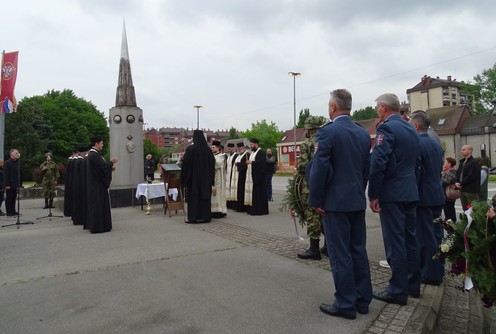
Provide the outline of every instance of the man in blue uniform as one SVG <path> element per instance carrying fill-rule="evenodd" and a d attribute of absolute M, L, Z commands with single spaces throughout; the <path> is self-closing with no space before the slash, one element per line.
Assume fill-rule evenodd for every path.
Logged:
<path fill-rule="evenodd" d="M 441 285 L 444 274 L 444 262 L 440 259 L 433 259 L 433 256 L 438 252 L 443 236 L 443 229 L 441 224 L 434 224 L 433 221 L 441 215 L 444 202 L 444 192 L 441 183 L 441 174 L 443 167 L 443 153 L 441 145 L 428 135 L 427 131 L 430 121 L 425 112 L 419 111 L 412 114 L 410 118 L 410 122 L 418 132 L 420 140 L 421 162 L 421 170 L 418 182 L 419 194 L 419 202 L 417 203 L 416 218 L 416 238 L 419 251 L 420 263 L 421 281 L 426 284 L 435 285 Z"/>
<path fill-rule="evenodd" d="M 380 213 L 381 224 L 386 257 L 392 271 L 392 275 L 387 288 L 380 292 L 374 292 L 374 299 L 406 306 L 408 295 L 419 298 L 420 290 L 419 256 L 416 241 L 416 203 L 419 199 L 417 180 L 420 166 L 419 145 L 419 137 L 414 127 L 410 124 L 404 121 L 399 113 L 400 104 L 396 94 L 383 94 L 376 99 L 376 111 L 382 123 L 377 128 L 375 142 L 371 157 L 368 193 L 372 212 Z"/>
<path fill-rule="evenodd" d="M 332 91 L 329 103 L 329 115 L 333 122 L 319 129 L 317 136 L 317 150 L 313 158 L 309 177 L 310 203 L 316 212 L 321 214 L 323 223 L 331 268 L 335 286 L 335 300 L 333 304 L 322 304 L 319 309 L 328 315 L 352 319 L 356 319 L 356 312 L 367 314 L 372 297 L 372 290 L 369 265 L 366 247 L 366 234 L 365 213 L 366 205 L 365 190 L 370 160 L 370 135 L 366 130 L 353 122 L 350 116 L 352 98 L 349 91 L 342 89 Z"/>

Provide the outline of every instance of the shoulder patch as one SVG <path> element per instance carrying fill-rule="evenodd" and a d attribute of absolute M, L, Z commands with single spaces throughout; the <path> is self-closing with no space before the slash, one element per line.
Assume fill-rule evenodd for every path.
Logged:
<path fill-rule="evenodd" d="M 380 145 L 382 144 L 384 139 L 384 135 L 382 134 L 378 134 L 376 137 L 375 143 L 376 145 Z"/>

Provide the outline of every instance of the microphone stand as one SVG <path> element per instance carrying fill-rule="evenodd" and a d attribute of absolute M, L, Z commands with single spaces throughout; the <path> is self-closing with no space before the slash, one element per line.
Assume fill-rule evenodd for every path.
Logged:
<path fill-rule="evenodd" d="M 17 215 L 16 223 L 10 224 L 2 225 L 2 227 L 17 226 L 17 229 L 19 229 L 21 225 L 28 224 L 34 224 L 34 222 L 30 221 L 24 222 L 20 222 L 20 187 L 18 187 L 16 188 L 17 200 Z M 21 184 L 20 179 L 20 159 L 17 160 L 19 160 L 18 171 L 18 175 L 19 185 Z"/>
<path fill-rule="evenodd" d="M 63 216 L 59 215 L 53 215 L 52 212 L 51 207 L 52 209 L 52 205 L 50 205 L 48 206 L 49 210 L 49 214 L 48 215 L 36 218 L 36 220 L 44 219 L 45 218 L 49 218 L 49 221 L 51 221 L 51 218 L 63 218 Z"/>

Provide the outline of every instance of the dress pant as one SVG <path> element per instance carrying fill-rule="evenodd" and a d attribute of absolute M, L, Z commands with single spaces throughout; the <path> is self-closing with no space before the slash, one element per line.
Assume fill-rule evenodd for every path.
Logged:
<path fill-rule="evenodd" d="M 381 211 L 380 215 L 383 238 L 387 260 L 391 268 L 392 274 L 386 291 L 393 298 L 399 301 L 406 302 L 409 293 L 419 293 L 420 289 L 420 269 L 419 256 L 416 238 L 416 202 L 380 202 Z"/>
<path fill-rule="evenodd" d="M 335 300 L 334 305 L 340 310 L 354 314 L 357 309 L 367 309 L 372 299 L 372 289 L 369 263 L 366 248 L 366 233 L 365 210 L 361 211 L 349 212 L 327 212 L 322 220 L 324 226 L 326 242 L 335 288 Z"/>
<path fill-rule="evenodd" d="M 419 251 L 420 263 L 421 279 L 433 282 L 437 282 L 442 281 L 444 274 L 444 262 L 440 259 L 433 260 L 432 257 L 439 252 L 439 245 L 441 244 L 443 236 L 443 229 L 441 225 L 433 222 L 433 220 L 439 217 L 441 213 L 441 206 L 428 207 L 424 206 L 417 207 L 416 218 L 417 222 L 416 229 L 416 234 L 417 244 Z"/>
<path fill-rule="evenodd" d="M 16 210 L 15 207 L 17 195 L 17 189 L 12 189 L 6 190 L 5 206 L 7 215 L 11 214 L 11 215 L 15 214 Z"/>
<path fill-rule="evenodd" d="M 458 221 L 457 220 L 456 215 L 455 205 L 455 201 L 445 200 L 444 209 L 443 207 L 444 215 L 446 220 L 450 219 L 454 222 Z"/>
<path fill-rule="evenodd" d="M 267 197 L 268 201 L 272 201 L 272 180 L 273 174 L 271 173 L 266 173 L 266 181 L 267 193 Z"/>

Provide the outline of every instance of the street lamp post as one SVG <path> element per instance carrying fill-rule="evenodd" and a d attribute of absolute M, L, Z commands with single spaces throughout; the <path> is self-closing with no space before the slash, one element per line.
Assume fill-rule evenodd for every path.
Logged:
<path fill-rule="evenodd" d="M 199 109 L 204 107 L 201 105 L 195 105 L 192 107 L 197 109 L 197 130 L 199 130 Z"/>
<path fill-rule="evenodd" d="M 296 78 L 297 76 L 301 76 L 301 73 L 297 72 L 288 72 L 288 75 L 293 76 L 293 87 L 294 107 L 294 127 L 293 131 L 294 141 L 294 162 L 296 168 L 297 155 L 296 150 L 296 140 L 297 142 L 296 133 Z"/>

